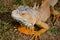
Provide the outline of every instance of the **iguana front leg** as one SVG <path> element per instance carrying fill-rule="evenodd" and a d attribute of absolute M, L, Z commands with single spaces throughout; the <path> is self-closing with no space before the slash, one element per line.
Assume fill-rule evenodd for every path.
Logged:
<path fill-rule="evenodd" d="M 35 32 L 35 33 L 31 39 L 32 40 L 35 38 L 35 40 L 36 40 L 36 38 L 48 30 L 49 28 L 48 24 L 44 23 L 45 22 L 38 21 L 36 24 L 41 28 L 43 29 L 39 29 L 41 30 Z"/>

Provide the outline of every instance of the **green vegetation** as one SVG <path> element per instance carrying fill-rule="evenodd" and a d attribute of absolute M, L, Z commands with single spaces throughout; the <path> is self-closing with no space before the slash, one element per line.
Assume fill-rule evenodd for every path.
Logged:
<path fill-rule="evenodd" d="M 23 0 L 16 0 L 15 4 L 23 5 Z"/>
<path fill-rule="evenodd" d="M 56 34 L 60 34 L 59 31 L 59 29 L 53 28 L 54 29 L 49 29 L 48 31 L 53 34 L 58 35 Z"/>
<path fill-rule="evenodd" d="M 15 5 L 23 5 L 23 0 L 15 0 L 9 1 L 11 2 L 5 1 L 8 3 L 4 3 L 4 0 L 3 1 L 1 0 L 0 3 L 0 13 L 2 11 L 6 11 L 7 9 L 7 12 L 10 8 L 12 11 L 12 6 Z"/>

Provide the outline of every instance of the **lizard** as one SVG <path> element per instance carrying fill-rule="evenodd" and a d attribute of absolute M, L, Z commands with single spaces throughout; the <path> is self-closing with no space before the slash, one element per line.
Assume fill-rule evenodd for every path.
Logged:
<path fill-rule="evenodd" d="M 49 29 L 49 25 L 47 23 L 45 23 L 49 17 L 51 16 L 51 10 L 54 11 L 52 12 L 53 15 L 58 15 L 54 13 L 55 12 L 54 7 L 55 5 L 58 2 L 58 0 L 43 0 L 43 1 L 40 7 L 39 6 L 36 6 L 36 3 L 33 8 L 31 8 L 27 6 L 19 6 L 18 9 L 15 10 L 12 12 L 12 16 L 16 20 L 22 23 L 22 24 L 24 24 L 27 28 L 31 29 L 32 31 L 34 31 L 33 33 L 34 34 L 33 37 L 30 40 L 33 40 L 35 36 L 35 40 L 37 38 L 37 36 L 40 36 L 42 33 L 46 32 Z M 34 31 L 34 25 L 36 24 L 39 27 L 43 28 L 38 31 L 37 31 L 36 32 Z M 52 2 L 54 2 L 53 4 Z M 51 5 L 51 8 L 50 8 Z M 52 9 L 50 10 L 50 9 Z M 37 8 L 38 7 L 38 8 Z M 37 9 L 36 8 L 37 8 Z M 24 29 L 23 29 L 24 30 Z"/>

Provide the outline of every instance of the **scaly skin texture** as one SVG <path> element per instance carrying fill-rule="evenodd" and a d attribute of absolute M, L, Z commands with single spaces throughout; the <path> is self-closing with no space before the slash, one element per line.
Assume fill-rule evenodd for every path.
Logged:
<path fill-rule="evenodd" d="M 20 6 L 16 11 L 15 9 L 12 13 L 12 17 L 18 21 L 19 21 L 26 26 L 28 26 L 26 27 L 32 30 L 33 32 L 34 30 L 33 31 L 35 23 L 38 27 L 43 28 L 38 31 L 34 32 L 34 34 L 32 38 L 30 39 L 33 40 L 35 36 L 35 40 L 36 40 L 37 36 L 39 36 L 43 33 L 49 29 L 49 25 L 45 23 L 50 16 L 52 12 L 53 16 L 54 14 L 54 21 L 56 16 L 56 19 L 58 19 L 58 15 L 60 15 L 55 9 L 54 11 L 54 8 L 55 4 L 59 1 L 57 0 L 43 0 L 43 1 L 40 7 L 38 6 L 40 5 L 36 6 L 36 3 L 33 8 L 29 8 L 28 6 Z M 53 3 L 52 4 L 52 2 L 53 2 Z"/>

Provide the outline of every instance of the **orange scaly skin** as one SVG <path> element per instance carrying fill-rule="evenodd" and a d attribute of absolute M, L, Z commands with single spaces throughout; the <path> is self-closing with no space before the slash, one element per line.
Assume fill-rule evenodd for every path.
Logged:
<path fill-rule="evenodd" d="M 33 37 L 30 40 L 33 40 L 35 36 L 35 40 L 36 40 L 37 36 L 40 36 L 42 33 L 46 32 L 49 29 L 49 25 L 45 23 L 50 16 L 52 11 L 52 14 L 55 16 L 55 15 L 58 15 L 60 13 L 56 14 L 56 10 L 54 10 L 54 6 L 55 6 L 55 4 L 58 2 L 58 0 L 43 0 L 43 2 L 42 2 L 41 6 L 39 7 L 36 6 L 36 3 L 33 8 L 30 8 L 28 6 L 21 6 L 17 10 L 15 10 L 12 12 L 12 17 L 18 21 L 20 21 L 22 25 L 22 24 L 26 26 L 25 28 L 23 26 L 22 29 L 20 27 L 18 29 L 21 32 L 26 34 L 29 34 L 30 35 L 30 33 L 34 34 Z M 34 26 L 36 24 L 38 27 L 43 28 L 38 31 L 34 31 Z M 27 30 L 30 30 L 31 31 L 32 30 L 32 32 L 29 32 L 30 31 L 24 32 L 24 30 L 28 29 Z M 50 8 L 50 6 L 52 7 Z M 50 9 L 51 9 L 51 12 Z M 54 2 L 52 3 L 52 2 Z M 57 17 L 58 18 L 58 17 Z M 24 28 L 24 29 L 23 28 Z M 23 29 L 23 30 L 22 30 Z"/>

